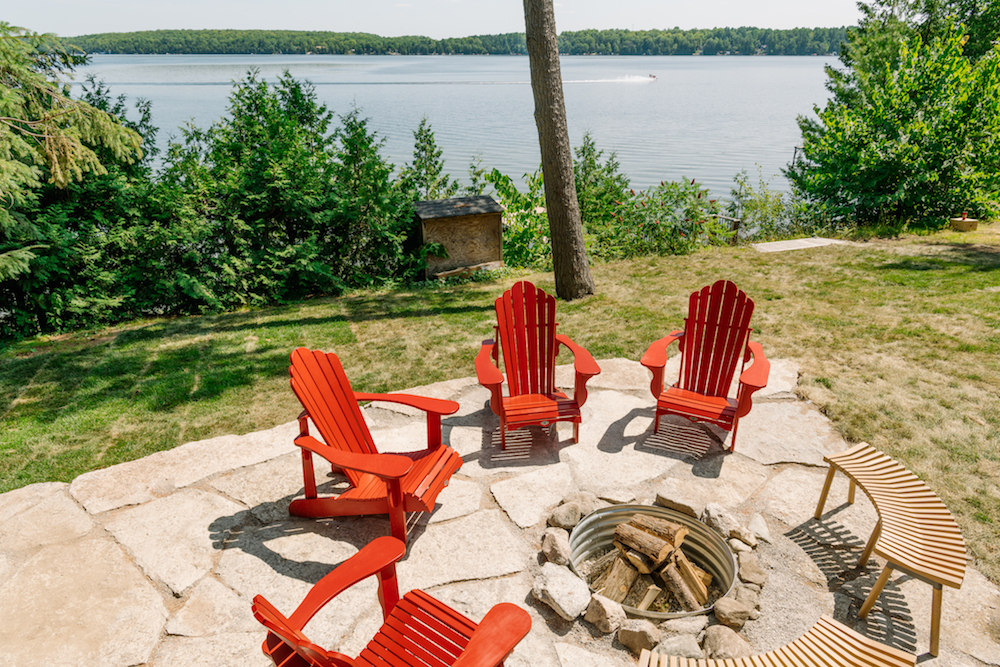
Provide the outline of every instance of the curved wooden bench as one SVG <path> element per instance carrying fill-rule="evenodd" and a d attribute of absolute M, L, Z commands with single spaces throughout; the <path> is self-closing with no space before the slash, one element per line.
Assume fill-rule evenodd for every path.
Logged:
<path fill-rule="evenodd" d="M 709 659 L 696 659 L 652 653 L 645 649 L 640 653 L 639 667 L 879 667 L 914 667 L 917 661 L 914 655 L 867 638 L 824 614 L 809 631 L 789 644 L 772 651 L 745 658 L 721 660 Z"/>
<path fill-rule="evenodd" d="M 879 515 L 879 520 L 859 560 L 858 567 L 864 567 L 873 552 L 888 562 L 858 614 L 863 618 L 868 615 L 894 568 L 933 585 L 930 655 L 938 655 L 943 585 L 960 589 L 964 576 L 967 558 L 966 547 L 958 525 L 944 504 L 923 481 L 896 461 L 865 443 L 861 443 L 845 451 L 825 458 L 830 467 L 815 513 L 815 518 L 820 519 L 836 471 L 840 470 L 850 478 L 848 502 L 853 504 L 856 485 L 860 485 L 871 500 Z"/>

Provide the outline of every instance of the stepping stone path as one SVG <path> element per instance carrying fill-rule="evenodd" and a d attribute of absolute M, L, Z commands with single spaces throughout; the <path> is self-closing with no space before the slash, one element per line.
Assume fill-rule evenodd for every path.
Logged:
<path fill-rule="evenodd" d="M 728 434 L 712 427 L 664 418 L 659 434 L 651 432 L 655 404 L 648 393 L 648 373 L 634 360 L 599 360 L 603 373 L 591 380 L 578 444 L 572 443 L 571 426 L 513 431 L 503 452 L 486 392 L 470 377 L 412 389 L 408 392 L 458 400 L 462 409 L 443 420 L 443 435 L 465 460 L 432 514 L 412 517 L 409 551 L 398 567 L 401 590 L 421 588 L 478 621 L 497 601 L 515 602 L 530 611 L 533 629 L 505 663 L 510 667 L 629 667 L 637 658 L 614 639 L 624 623 L 636 645 L 654 642 L 664 650 L 719 656 L 778 648 L 804 633 L 823 614 L 831 614 L 869 636 L 921 655 L 928 650 L 929 586 L 895 577 L 865 622 L 855 615 L 883 565 L 875 560 L 860 574 L 852 569 L 877 516 L 862 493 L 854 505 L 846 506 L 847 480 L 837 476 L 823 520 L 811 518 L 826 473 L 821 457 L 848 447 L 819 410 L 795 396 L 796 364 L 772 360 L 772 383 L 755 396 L 755 409 L 742 420 L 736 452 L 727 454 Z M 267 431 L 195 442 L 78 477 L 71 483 L 34 484 L 0 496 L 0 665 L 163 666 L 186 664 L 243 667 L 271 665 L 259 650 L 265 634 L 250 612 L 251 597 L 259 593 L 289 614 L 316 581 L 375 537 L 389 533 L 385 516 L 311 520 L 288 517 L 288 502 L 303 491 L 294 421 Z M 565 551 L 565 534 L 548 524 L 551 512 L 566 499 L 583 514 L 608 503 L 658 503 L 700 516 L 712 502 L 724 508 L 757 546 L 745 555 L 748 582 L 736 588 L 729 621 L 738 631 L 704 615 L 654 624 L 626 619 L 567 579 L 568 569 L 540 555 L 544 539 L 556 562 Z M 961 589 L 945 597 L 938 667 L 1000 666 L 1000 590 L 971 568 Z M 381 623 L 374 580 L 370 579 L 340 595 L 306 627 L 309 635 L 322 645 L 355 656 Z M 381 407 L 365 409 L 376 442 L 383 452 L 423 447 L 426 426 L 418 413 Z M 539 599 L 558 595 L 566 619 Z M 557 382 L 572 384 L 571 367 L 558 368 Z M 343 478 L 330 476 L 324 487 L 331 489 Z"/>

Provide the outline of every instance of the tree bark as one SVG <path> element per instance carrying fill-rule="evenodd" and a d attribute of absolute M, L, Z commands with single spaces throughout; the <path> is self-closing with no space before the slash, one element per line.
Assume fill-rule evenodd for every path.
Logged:
<path fill-rule="evenodd" d="M 539 136 L 547 214 L 549 222 L 557 297 L 567 301 L 595 293 L 595 288 L 586 255 L 579 206 L 576 193 L 571 146 L 569 140 L 562 86 L 553 0 L 523 0 L 526 28 L 526 38 L 535 108 L 534 114 Z"/>

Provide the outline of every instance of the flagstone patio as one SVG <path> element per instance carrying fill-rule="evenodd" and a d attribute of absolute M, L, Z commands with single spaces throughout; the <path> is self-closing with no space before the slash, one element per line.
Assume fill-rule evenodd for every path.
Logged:
<path fill-rule="evenodd" d="M 515 602 L 531 612 L 533 629 L 507 662 L 509 667 L 630 666 L 637 661 L 615 641 L 581 620 L 566 622 L 531 596 L 532 582 L 544 559 L 538 554 L 549 510 L 573 490 L 590 491 L 609 502 L 669 503 L 699 512 L 709 502 L 719 502 L 745 523 L 757 512 L 763 515 L 773 539 L 756 550 L 769 575 L 761 595 L 763 615 L 740 632 L 759 652 L 779 647 L 806 631 L 821 614 L 831 614 L 865 634 L 927 658 L 931 587 L 907 577 L 894 577 L 867 620 L 856 616 L 882 565 L 874 560 L 862 573 L 851 570 L 877 518 L 863 493 L 855 505 L 845 505 L 847 481 L 838 475 L 823 519 L 811 518 L 826 473 L 822 457 L 848 446 L 814 406 L 795 397 L 796 364 L 775 359 L 769 387 L 755 396 L 755 409 L 741 421 L 736 451 L 729 454 L 726 432 L 666 418 L 659 434 L 651 433 L 654 403 L 648 392 L 648 372 L 634 361 L 599 360 L 603 373 L 592 380 L 578 445 L 572 442 L 570 426 L 514 432 L 502 452 L 487 393 L 472 377 L 415 388 L 411 392 L 458 400 L 462 410 L 443 420 L 444 438 L 465 460 L 432 514 L 412 516 L 409 551 L 398 567 L 401 589 L 422 588 L 477 620 L 497 601 Z M 288 517 L 287 503 L 303 490 L 298 454 L 291 441 L 298 431 L 293 421 L 270 430 L 191 443 L 135 461 L 84 474 L 71 483 L 36 484 L 0 495 L 0 658 L 4 665 L 154 666 L 203 665 L 215 667 L 269 665 L 259 649 L 265 633 L 250 614 L 250 599 L 259 592 L 288 614 L 322 575 L 389 528 L 385 516 L 311 520 Z M 944 666 L 1000 665 L 1000 590 L 971 567 L 961 589 L 944 594 L 941 653 L 932 663 Z M 373 580 L 345 592 L 316 617 L 306 630 L 320 644 L 355 656 L 381 622 Z M 423 447 L 425 433 L 421 415 L 404 407 L 368 407 L 365 412 L 381 451 L 399 451 Z M 569 368 L 560 368 L 560 385 L 572 384 Z M 342 480 L 330 476 L 328 490 Z"/>

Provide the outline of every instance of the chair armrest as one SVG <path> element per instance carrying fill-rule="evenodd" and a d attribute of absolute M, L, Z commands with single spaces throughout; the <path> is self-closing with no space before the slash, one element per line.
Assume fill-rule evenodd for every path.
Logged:
<path fill-rule="evenodd" d="M 502 391 L 502 384 L 504 380 L 504 376 L 494 363 L 493 359 L 496 347 L 494 340 L 487 339 L 482 342 L 480 350 L 475 359 L 475 365 L 478 382 L 484 387 L 491 391 L 490 406 L 493 413 L 501 417 L 501 422 L 504 414 Z"/>
<path fill-rule="evenodd" d="M 765 356 L 761 344 L 752 341 L 747 347 L 746 357 L 753 357 L 753 364 L 740 375 L 737 402 L 736 417 L 739 418 L 748 414 L 752 406 L 752 394 L 766 386 L 769 378 L 770 363 Z"/>
<path fill-rule="evenodd" d="M 499 603 L 490 610 L 473 633 L 467 646 L 451 667 L 489 667 L 500 664 L 526 635 L 531 628 L 531 619 L 527 612 L 516 605 L 508 603 Z"/>
<path fill-rule="evenodd" d="M 300 436 L 294 440 L 294 444 L 315 453 L 339 468 L 344 468 L 374 475 L 384 480 L 389 480 L 403 478 L 412 469 L 413 460 L 405 456 L 390 454 L 369 454 L 346 452 L 327 445 L 310 436 Z"/>
<path fill-rule="evenodd" d="M 383 536 L 372 541 L 317 582 L 288 619 L 290 624 L 301 630 L 315 614 L 340 593 L 367 577 L 375 575 L 390 567 L 394 569 L 394 565 L 405 553 L 405 544 L 398 539 L 388 536 Z"/>
<path fill-rule="evenodd" d="M 770 364 L 764 353 L 760 343 L 750 342 L 747 349 L 747 357 L 752 356 L 753 364 L 740 375 L 740 383 L 756 390 L 766 387 L 769 378 Z"/>
<path fill-rule="evenodd" d="M 567 336 L 563 334 L 557 334 L 556 337 L 557 344 L 565 345 L 574 355 L 574 367 L 577 374 L 589 377 L 599 374 L 601 370 L 591 354 L 584 348 L 575 343 Z"/>
<path fill-rule="evenodd" d="M 588 394 L 586 385 L 590 378 L 600 373 L 600 368 L 589 352 L 584 348 L 573 342 L 567 335 L 557 334 L 555 338 L 557 347 L 556 352 L 558 354 L 558 346 L 562 345 L 570 349 L 574 356 L 574 368 L 575 372 L 574 387 L 574 400 L 580 409 L 585 404 Z"/>
<path fill-rule="evenodd" d="M 668 356 L 667 349 L 673 342 L 681 339 L 684 334 L 682 330 L 675 330 L 663 338 L 656 341 L 650 345 L 639 362 L 653 373 L 649 388 L 654 398 L 658 400 L 663 390 L 663 374 Z"/>
<path fill-rule="evenodd" d="M 656 341 L 650 345 L 640 361 L 641 364 L 652 370 L 658 367 L 662 369 L 665 365 L 668 357 L 667 352 L 669 345 L 683 336 L 684 332 L 680 330 L 675 330 L 663 338 Z"/>
<path fill-rule="evenodd" d="M 482 342 L 480 350 L 475 359 L 475 367 L 478 381 L 482 385 L 488 388 L 494 385 L 499 385 L 503 383 L 504 379 L 503 375 L 500 370 L 496 367 L 491 359 L 495 345 L 495 341 L 487 339 Z"/>
<path fill-rule="evenodd" d="M 458 411 L 460 407 L 458 402 L 442 399 L 406 394 L 380 394 L 360 392 L 354 392 L 354 396 L 357 401 L 375 401 L 395 403 L 410 406 L 426 412 L 441 415 L 451 415 Z"/>

